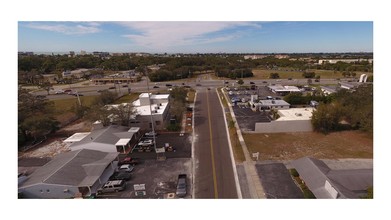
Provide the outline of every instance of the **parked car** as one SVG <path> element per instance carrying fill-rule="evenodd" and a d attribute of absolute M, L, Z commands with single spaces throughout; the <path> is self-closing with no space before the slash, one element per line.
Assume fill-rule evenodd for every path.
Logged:
<path fill-rule="evenodd" d="M 97 191 L 98 194 L 106 193 L 111 192 L 116 192 L 125 190 L 126 186 L 126 182 L 123 180 L 115 180 L 113 181 L 109 181 L 106 183 L 100 188 Z"/>
<path fill-rule="evenodd" d="M 131 179 L 131 174 L 128 172 L 115 172 L 110 178 L 110 180 L 123 180 L 127 181 Z"/>
<path fill-rule="evenodd" d="M 66 93 L 62 90 L 58 90 L 54 93 L 57 94 L 63 94 Z"/>
<path fill-rule="evenodd" d="M 172 87 L 172 84 L 166 84 L 166 87 Z"/>
<path fill-rule="evenodd" d="M 121 86 L 123 87 L 128 87 L 128 85 L 126 84 L 124 85 Z"/>
<path fill-rule="evenodd" d="M 126 164 L 135 165 L 139 163 L 139 160 L 132 157 L 125 157 L 124 159 L 118 162 L 119 167 L 120 166 Z"/>
<path fill-rule="evenodd" d="M 159 88 L 159 86 L 155 86 L 157 85 L 153 86 L 153 88 Z"/>
<path fill-rule="evenodd" d="M 141 141 L 137 144 L 140 146 L 149 146 L 153 144 L 153 140 L 143 140 L 145 141 Z"/>
<path fill-rule="evenodd" d="M 110 87 L 107 89 L 115 89 L 115 87 Z"/>
<path fill-rule="evenodd" d="M 227 94 L 232 95 L 234 94 L 233 91 L 228 91 L 230 92 Z"/>
<path fill-rule="evenodd" d="M 118 167 L 118 172 L 129 172 L 129 173 L 133 171 L 134 167 L 133 165 L 129 164 L 124 164 Z"/>
<path fill-rule="evenodd" d="M 152 131 L 145 133 L 145 137 L 146 136 L 150 137 L 157 136 L 157 133 Z"/>
<path fill-rule="evenodd" d="M 196 86 L 201 86 L 201 84 L 196 84 Z"/>
<path fill-rule="evenodd" d="M 179 174 L 178 177 L 177 187 L 176 191 L 176 195 L 179 197 L 185 197 L 187 193 L 187 175 L 185 174 Z"/>
<path fill-rule="evenodd" d="M 250 84 L 256 84 L 254 82 L 250 82 Z"/>

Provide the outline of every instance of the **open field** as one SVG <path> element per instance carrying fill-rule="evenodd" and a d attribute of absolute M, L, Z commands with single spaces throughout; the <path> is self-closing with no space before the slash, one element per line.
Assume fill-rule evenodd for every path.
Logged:
<path fill-rule="evenodd" d="M 134 101 L 139 98 L 140 93 L 130 93 L 132 94 L 125 95 L 118 99 L 112 104 L 114 104 L 129 103 Z"/>
<path fill-rule="evenodd" d="M 256 79 L 269 79 L 270 73 L 278 73 L 281 79 L 293 78 L 294 79 L 301 79 L 305 78 L 301 75 L 304 73 L 299 71 L 279 70 L 273 70 L 257 69 L 253 69 L 254 77 L 251 78 Z M 344 78 L 341 72 L 335 72 L 332 70 L 311 70 L 309 71 L 314 71 L 316 75 L 320 75 L 321 79 L 328 79 L 335 78 L 333 79 L 340 78 Z M 356 72 L 356 78 L 360 78 L 358 77 L 364 72 Z M 372 73 L 364 73 L 368 75 L 368 76 L 373 75 Z"/>
<path fill-rule="evenodd" d="M 373 158 L 373 138 L 367 134 L 357 131 L 345 131 L 341 132 L 337 132 L 326 135 L 319 133 L 312 132 L 298 133 L 259 134 L 244 134 L 243 136 L 250 153 L 256 152 L 260 152 L 260 159 L 265 160 L 292 160 L 307 156 L 322 159 L 353 158 Z"/>

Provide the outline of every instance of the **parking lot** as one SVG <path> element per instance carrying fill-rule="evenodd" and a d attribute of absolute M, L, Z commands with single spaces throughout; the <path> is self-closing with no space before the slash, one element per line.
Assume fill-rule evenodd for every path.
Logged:
<path fill-rule="evenodd" d="M 270 96 L 280 98 L 273 93 L 265 86 L 260 86 L 255 90 L 243 90 L 239 91 L 239 96 L 234 88 L 229 90 L 232 91 L 231 96 L 228 91 L 229 100 L 231 100 L 236 98 L 241 101 L 236 102 L 233 106 L 233 110 L 238 123 L 242 131 L 255 131 L 255 122 L 269 122 L 270 120 L 267 112 L 253 112 L 247 102 L 248 101 L 250 100 L 252 94 L 257 94 L 260 99 L 264 98 L 265 100 L 267 96 Z M 243 97 L 246 101 L 246 102 L 242 102 Z M 247 91 L 247 95 L 246 92 Z"/>
<path fill-rule="evenodd" d="M 155 137 L 156 143 L 156 147 L 159 148 L 165 147 L 167 145 L 169 146 L 164 154 L 168 158 L 191 158 L 191 151 L 192 137 L 190 134 L 186 133 L 182 135 L 176 132 L 174 133 L 160 133 Z M 135 158 L 148 159 L 156 159 L 156 153 L 152 150 L 149 152 L 139 152 L 136 148 L 128 155 Z M 150 137 L 149 137 L 148 139 L 154 139 Z M 153 149 L 153 144 L 151 148 Z"/>
<path fill-rule="evenodd" d="M 135 199 L 140 198 L 150 198 L 154 199 L 161 198 L 169 198 L 167 197 L 177 198 L 175 195 L 178 176 L 180 174 L 187 174 L 187 188 L 186 186 L 187 193 L 184 198 L 191 198 L 192 186 L 192 174 L 191 176 L 192 164 L 190 158 L 176 158 L 174 159 L 168 159 L 164 161 L 150 160 L 141 160 L 141 163 L 137 164 L 131 173 L 132 175 L 131 179 L 126 182 L 126 188 L 124 191 L 102 194 L 97 196 L 97 198 L 105 199 L 114 198 L 131 198 Z"/>
<path fill-rule="evenodd" d="M 256 164 L 256 169 L 259 177 L 262 183 L 267 198 L 282 199 L 289 199 L 302 198 L 304 197 L 302 192 L 299 188 L 294 182 L 289 172 L 283 163 L 265 163 L 263 164 Z"/>

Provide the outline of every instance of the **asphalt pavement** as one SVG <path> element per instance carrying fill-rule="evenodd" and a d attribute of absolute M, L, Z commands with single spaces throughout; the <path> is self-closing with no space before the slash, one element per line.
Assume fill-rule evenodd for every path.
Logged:
<path fill-rule="evenodd" d="M 195 198 L 238 198 L 237 194 L 233 169 L 229 148 L 223 113 L 216 91 L 213 89 L 199 89 L 197 95 L 194 113 L 195 137 L 194 148 L 195 174 L 194 178 L 195 184 L 194 194 Z"/>

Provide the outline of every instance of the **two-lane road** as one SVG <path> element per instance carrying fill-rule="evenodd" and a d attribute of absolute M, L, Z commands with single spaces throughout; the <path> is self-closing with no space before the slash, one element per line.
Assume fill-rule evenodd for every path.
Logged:
<path fill-rule="evenodd" d="M 195 185 L 194 194 L 195 198 L 238 198 L 233 169 L 228 142 L 223 113 L 216 91 L 213 89 L 209 90 L 202 88 L 197 92 L 197 95 L 194 112 L 195 134 L 196 137 L 194 145 L 195 172 L 194 176 Z"/>

